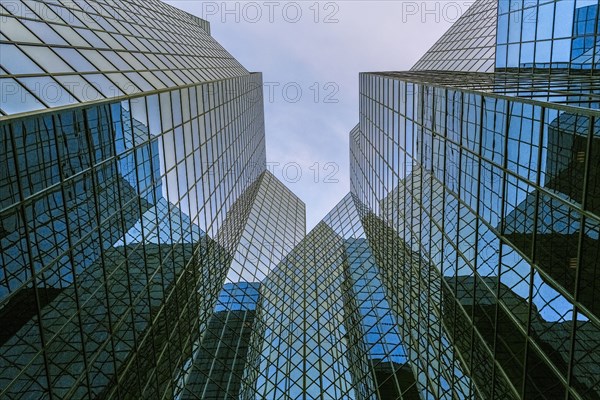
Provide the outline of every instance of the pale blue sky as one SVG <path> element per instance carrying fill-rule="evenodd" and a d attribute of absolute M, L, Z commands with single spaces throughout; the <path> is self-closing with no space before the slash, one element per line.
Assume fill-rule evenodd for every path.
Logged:
<path fill-rule="evenodd" d="M 407 70 L 448 28 L 473 1 L 360 1 L 356 0 L 329 2 L 301 1 L 297 2 L 167 1 L 172 5 L 211 21 L 212 35 L 249 70 L 262 72 L 264 81 L 267 158 L 272 172 L 307 204 L 307 231 L 314 227 L 349 190 L 348 131 L 358 123 L 358 72 L 367 71 Z"/>

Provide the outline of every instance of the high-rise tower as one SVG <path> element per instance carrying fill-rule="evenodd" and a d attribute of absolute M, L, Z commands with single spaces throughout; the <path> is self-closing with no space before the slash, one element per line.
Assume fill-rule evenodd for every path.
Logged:
<path fill-rule="evenodd" d="M 253 287 L 305 233 L 304 205 L 266 170 L 261 74 L 248 72 L 210 36 L 209 23 L 158 1 L 14 2 L 0 4 L 2 31 L 0 39 L 2 98 L 0 104 L 0 398 L 97 398 L 175 398 L 182 395 L 223 308 L 220 296 L 233 287 Z"/>
<path fill-rule="evenodd" d="M 474 4 L 409 72 L 385 72 L 360 74 L 360 123 L 351 134 L 352 193 L 381 220 L 369 229 L 375 252 L 393 253 L 399 240 L 408 248 L 389 258 L 379 267 L 394 278 L 386 293 L 406 328 L 403 343 L 418 354 L 411 368 L 424 374 L 429 385 L 420 387 L 421 398 L 505 398 L 600 399 L 600 312 L 594 291 L 600 276 L 600 215 L 597 210 L 600 132 L 598 77 L 600 48 L 597 1 L 480 1 Z M 401 268 L 409 253 L 419 258 L 419 265 L 411 274 Z M 445 356 L 427 348 L 451 349 Z"/>

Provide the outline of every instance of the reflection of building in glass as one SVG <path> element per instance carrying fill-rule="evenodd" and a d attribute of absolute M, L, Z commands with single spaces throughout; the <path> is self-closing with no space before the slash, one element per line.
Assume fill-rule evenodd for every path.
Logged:
<path fill-rule="evenodd" d="M 226 284 L 221 292 L 217 305 L 204 333 L 188 379 L 182 399 L 196 399 L 237 398 L 246 361 L 248 345 L 254 322 L 256 305 L 258 300 L 260 283 L 256 282 L 250 283 L 241 282 L 234 284 L 230 283 Z"/>
<path fill-rule="evenodd" d="M 598 17 L 598 12 L 599 8 L 598 4 L 591 4 L 589 5 L 575 9 L 575 14 L 573 22 L 573 36 L 571 48 L 571 63 L 573 68 L 589 68 L 591 65 L 600 63 L 600 39 L 597 37 L 600 30 L 600 21 Z"/>
<path fill-rule="evenodd" d="M 599 253 L 592 251 L 583 251 L 579 254 L 579 243 L 586 250 L 595 248 L 595 244 L 599 240 L 600 224 L 593 220 L 586 220 L 586 229 L 581 229 L 581 213 L 576 209 L 567 205 L 571 203 L 582 204 L 587 172 L 588 182 L 596 182 L 600 169 L 600 164 L 591 162 L 587 170 L 585 161 L 588 156 L 592 160 L 600 159 L 600 136 L 587 137 L 591 122 L 588 116 L 566 113 L 562 113 L 548 127 L 547 149 L 542 163 L 546 168 L 543 187 L 545 191 L 533 191 L 505 218 L 505 236 L 524 253 L 530 253 L 533 242 L 536 242 L 535 256 L 539 268 L 550 277 L 549 284 L 564 288 L 570 293 L 574 293 L 578 272 L 580 282 L 578 300 L 592 311 L 600 311 L 600 297 L 596 296 Z M 600 196 L 600 186 L 593 184 L 587 186 L 586 208 L 595 214 L 599 214 L 598 200 Z M 592 129 L 596 132 L 600 132 L 600 119 L 595 119 Z M 533 224 L 533 219 L 524 216 L 537 216 L 537 225 Z"/>
<path fill-rule="evenodd" d="M 597 0 L 521 1 L 479 0 L 409 71 L 360 74 L 360 121 L 350 133 L 351 190 L 317 227 L 305 236 L 304 204 L 266 170 L 261 75 L 247 71 L 211 38 L 208 23 L 157 1 L 111 4 L 93 1 L 74 3 L 2 3 L 2 99 L 0 109 L 0 398 L 351 399 L 600 399 L 600 96 Z M 52 97 L 42 84 L 53 86 L 57 95 Z"/>
<path fill-rule="evenodd" d="M 589 71 L 599 68 L 600 58 L 598 10 L 598 0 L 567 0 L 531 2 L 522 0 L 512 1 L 498 0 L 498 17 L 496 67 L 500 69 L 519 69 L 529 71 L 537 69 L 550 69 L 577 72 L 581 70 Z"/>

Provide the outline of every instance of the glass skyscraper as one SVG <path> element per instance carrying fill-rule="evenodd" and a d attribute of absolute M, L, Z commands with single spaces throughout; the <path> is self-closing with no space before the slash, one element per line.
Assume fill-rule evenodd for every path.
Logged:
<path fill-rule="evenodd" d="M 0 9 L 1 28 L 0 209 L 0 398 L 63 399 L 100 398 L 180 398 L 200 385 L 197 375 L 214 341 L 223 312 L 244 323 L 233 300 L 256 292 L 261 279 L 305 234 L 305 205 L 266 170 L 261 74 L 248 72 L 211 37 L 208 23 L 158 1 L 136 1 L 28 2 L 1 2 Z M 208 377 L 218 384 L 226 371 L 240 369 L 220 353 L 223 374 L 213 371 Z M 251 304 L 242 298 L 240 305 Z"/>
<path fill-rule="evenodd" d="M 421 398 L 550 399 L 600 399 L 600 311 L 597 292 L 600 279 L 600 214 L 598 209 L 600 158 L 600 97 L 598 76 L 600 49 L 597 1 L 510 1 L 482 0 L 475 3 L 410 71 L 360 74 L 360 122 L 351 134 L 351 191 L 372 215 L 366 231 L 374 253 L 378 254 L 388 301 L 401 327 L 401 342 L 414 358 L 408 358 Z"/>
<path fill-rule="evenodd" d="M 68 3 L 1 2 L 0 203 L 0 398 L 339 399 L 600 399 L 600 15 L 598 0 L 478 0 L 409 71 L 360 73 L 360 121 L 350 133 L 350 191 L 311 232 L 305 235 L 304 204 L 266 169 L 261 75 L 248 72 L 211 37 L 208 23 L 157 1 L 130 0 L 118 3 L 86 0 Z"/>

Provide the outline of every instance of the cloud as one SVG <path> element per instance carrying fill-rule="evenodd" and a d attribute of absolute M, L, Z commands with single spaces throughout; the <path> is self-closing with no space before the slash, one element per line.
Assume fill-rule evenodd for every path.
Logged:
<path fill-rule="evenodd" d="M 273 95 L 271 100 L 265 90 L 265 115 L 267 154 L 268 162 L 278 162 L 282 166 L 297 162 L 302 168 L 303 178 L 297 182 L 287 179 L 281 170 L 274 173 L 307 204 L 307 229 L 313 228 L 349 189 L 348 146 L 348 132 L 358 121 L 358 73 L 366 71 L 407 70 L 448 28 L 456 18 L 453 12 L 464 12 L 471 2 L 346 1 L 328 2 L 233 2 L 171 1 L 167 3 L 210 20 L 212 35 L 249 70 L 262 72 L 264 81 L 270 83 Z M 324 170 L 326 162 L 333 162 L 339 167 L 334 176 L 340 183 L 323 183 L 323 176 L 334 170 Z M 294 93 L 298 86 L 303 94 L 297 101 Z M 292 22 L 298 9 L 302 12 L 297 22 Z M 318 179 L 314 179 L 316 163 L 320 169 Z M 259 19 L 257 9 L 262 13 Z"/>

